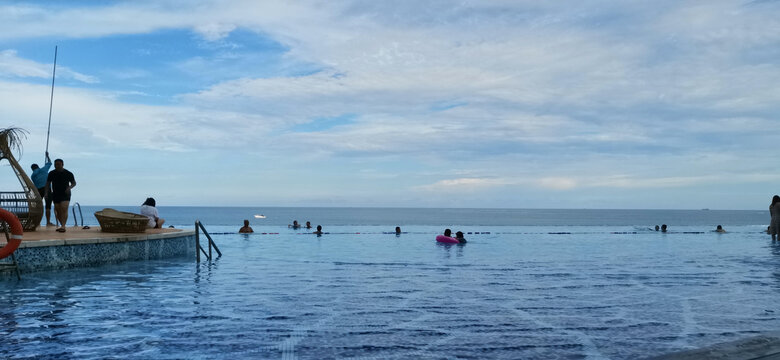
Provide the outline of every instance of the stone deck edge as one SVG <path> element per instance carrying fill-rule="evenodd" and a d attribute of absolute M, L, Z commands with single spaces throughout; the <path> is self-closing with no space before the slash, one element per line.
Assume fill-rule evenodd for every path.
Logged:
<path fill-rule="evenodd" d="M 155 234 L 113 234 L 109 237 L 76 238 L 72 239 L 47 239 L 31 241 L 22 241 L 18 248 L 30 248 L 56 246 L 75 245 L 106 243 L 128 242 L 154 240 L 189 236 L 195 234 L 195 230 L 184 230 L 180 231 Z"/>

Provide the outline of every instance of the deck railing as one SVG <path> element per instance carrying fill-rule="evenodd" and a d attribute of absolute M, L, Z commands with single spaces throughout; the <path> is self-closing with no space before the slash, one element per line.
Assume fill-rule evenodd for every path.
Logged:
<path fill-rule="evenodd" d="M 23 191 L 4 191 L 0 193 L 0 207 L 1 207 L 11 212 L 18 217 L 25 231 L 34 231 L 38 226 L 43 215 L 43 204 L 28 196 L 28 194 Z M 37 193 L 37 190 L 33 189 Z"/>

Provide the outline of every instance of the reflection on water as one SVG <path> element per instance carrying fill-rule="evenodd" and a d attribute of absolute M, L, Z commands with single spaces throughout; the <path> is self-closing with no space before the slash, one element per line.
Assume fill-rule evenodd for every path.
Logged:
<path fill-rule="evenodd" d="M 5 358 L 283 358 L 319 359 L 324 358 L 612 358 L 619 359 L 649 356 L 738 338 L 780 327 L 775 305 L 780 287 L 780 245 L 751 227 L 730 227 L 727 235 L 684 229 L 665 234 L 628 228 L 586 227 L 554 228 L 536 227 L 470 228 L 491 233 L 470 235 L 466 245 L 439 245 L 433 240 L 440 228 L 408 226 L 403 235 L 383 234 L 384 227 L 333 227 L 322 237 L 283 230 L 278 235 L 232 234 L 213 236 L 225 255 L 210 264 L 184 260 L 135 262 L 91 268 L 24 274 L 21 282 L 4 278 L 0 285 L 0 333 L 3 339 L 0 355 Z M 213 233 L 235 231 L 234 227 L 214 228 Z"/>

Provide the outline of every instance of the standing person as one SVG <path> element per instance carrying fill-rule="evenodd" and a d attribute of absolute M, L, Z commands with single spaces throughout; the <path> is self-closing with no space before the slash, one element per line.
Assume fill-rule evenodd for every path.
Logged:
<path fill-rule="evenodd" d="M 51 221 L 51 212 L 52 202 L 50 194 L 47 197 L 47 190 L 46 192 L 48 172 L 52 164 L 48 151 L 45 154 L 46 161 L 45 166 L 41 168 L 36 164 L 31 165 L 32 170 L 31 179 L 45 204 L 46 226 L 55 226 Z"/>
<path fill-rule="evenodd" d="M 165 221 L 165 219 L 159 218 L 159 214 L 156 208 L 156 202 L 154 198 L 148 197 L 142 205 L 140 209 L 140 213 L 148 217 L 149 221 L 147 225 L 148 228 L 161 228 Z"/>
<path fill-rule="evenodd" d="M 777 240 L 777 235 L 780 230 L 780 196 L 774 195 L 771 203 L 769 207 L 771 219 L 770 222 L 770 227 L 769 232 L 771 235 L 773 241 Z"/>
<path fill-rule="evenodd" d="M 46 187 L 47 196 L 51 196 L 51 200 L 54 204 L 55 217 L 60 223 L 60 227 L 55 230 L 58 232 L 65 232 L 68 216 L 68 210 L 71 197 L 71 190 L 77 185 L 73 174 L 64 168 L 64 163 L 62 159 L 55 159 L 54 164 L 55 170 L 48 173 Z"/>

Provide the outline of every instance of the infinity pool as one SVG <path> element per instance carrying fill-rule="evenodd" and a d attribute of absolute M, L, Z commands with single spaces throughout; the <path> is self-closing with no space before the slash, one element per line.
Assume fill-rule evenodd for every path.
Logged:
<path fill-rule="evenodd" d="M 438 245 L 432 238 L 442 229 L 423 226 L 405 228 L 403 235 L 381 234 L 387 227 L 329 227 L 321 237 L 280 228 L 261 230 L 280 234 L 214 235 L 224 256 L 209 264 L 186 259 L 126 263 L 90 268 L 23 274 L 23 281 L 5 277 L 0 284 L 0 356 L 7 358 L 100 359 L 105 358 L 170 359 L 195 358 L 370 359 L 519 358 L 530 359 L 620 359 L 650 356 L 750 336 L 759 332 L 780 328 L 780 248 L 755 226 L 741 226 L 724 235 L 683 228 L 676 233 L 663 234 L 626 227 L 500 227 L 459 229 L 491 233 L 466 236 L 470 242 L 463 246 Z M 236 231 L 235 227 L 213 227 L 212 232 Z"/>

